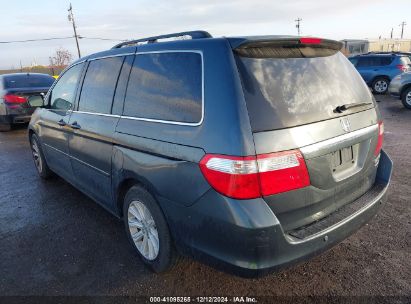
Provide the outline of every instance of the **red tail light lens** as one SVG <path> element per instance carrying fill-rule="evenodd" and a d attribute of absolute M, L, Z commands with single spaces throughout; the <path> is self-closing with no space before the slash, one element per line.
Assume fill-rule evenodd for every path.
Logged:
<path fill-rule="evenodd" d="M 10 94 L 8 94 L 4 96 L 4 98 L 5 102 L 9 104 L 19 104 L 27 102 L 27 98 L 21 96 Z"/>
<path fill-rule="evenodd" d="M 321 44 L 322 40 L 321 38 L 308 37 L 304 37 L 299 39 L 300 43 L 305 44 Z"/>
<path fill-rule="evenodd" d="M 264 196 L 280 193 L 296 189 L 305 187 L 310 185 L 310 181 L 308 171 L 303 157 L 300 151 L 296 150 L 291 151 L 259 155 L 257 158 L 260 180 L 261 194 Z"/>
<path fill-rule="evenodd" d="M 248 199 L 280 193 L 308 186 L 310 181 L 304 158 L 298 150 L 294 150 L 284 152 L 265 154 L 248 157 L 237 157 L 221 155 L 207 154 L 200 162 L 200 168 L 208 183 L 217 191 L 229 197 L 240 199 Z"/>
<path fill-rule="evenodd" d="M 384 131 L 384 125 L 382 121 L 381 120 L 378 124 L 378 139 L 374 154 L 376 155 L 374 156 L 378 156 L 382 148 L 383 143 Z"/>
<path fill-rule="evenodd" d="M 401 71 L 404 72 L 408 71 L 408 70 L 407 66 L 402 64 L 399 64 L 395 66 Z"/>
<path fill-rule="evenodd" d="M 240 199 L 255 198 L 260 196 L 260 192 L 258 178 L 257 163 L 255 157 L 237 157 L 209 154 L 204 156 L 200 163 L 200 168 L 208 183 L 217 191 L 227 196 Z"/>

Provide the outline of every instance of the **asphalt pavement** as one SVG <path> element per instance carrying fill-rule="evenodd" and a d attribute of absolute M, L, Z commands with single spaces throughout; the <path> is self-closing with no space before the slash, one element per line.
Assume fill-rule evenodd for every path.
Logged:
<path fill-rule="evenodd" d="M 14 129 L 10 132 L 0 133 L 0 295 L 46 295 L 81 296 L 105 295 L 184 296 L 188 295 L 217 296 L 334 296 L 385 296 L 396 295 L 411 296 L 411 111 L 405 109 L 399 101 L 387 96 L 376 96 L 385 121 L 385 137 L 384 148 L 394 161 L 394 171 L 388 201 L 375 218 L 355 234 L 325 253 L 301 264 L 259 279 L 244 279 L 223 273 L 191 260 L 185 261 L 172 271 L 161 275 L 151 273 L 140 261 L 128 244 L 122 223 L 91 200 L 59 177 L 44 182 L 37 175 L 31 156 L 25 126 Z"/>

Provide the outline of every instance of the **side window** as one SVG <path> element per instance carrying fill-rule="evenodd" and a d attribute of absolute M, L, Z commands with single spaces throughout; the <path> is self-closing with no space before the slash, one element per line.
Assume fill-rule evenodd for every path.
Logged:
<path fill-rule="evenodd" d="M 392 57 L 381 57 L 381 64 L 382 66 L 386 66 L 391 64 L 394 58 Z"/>
<path fill-rule="evenodd" d="M 58 80 L 51 93 L 50 100 L 50 108 L 58 110 L 69 110 L 73 108 L 77 85 L 81 76 L 81 72 L 84 64 L 78 64 L 72 67 L 63 74 Z"/>
<path fill-rule="evenodd" d="M 370 58 L 368 57 L 362 57 L 358 59 L 357 67 L 367 67 L 371 65 Z"/>
<path fill-rule="evenodd" d="M 114 94 L 119 74 L 124 58 L 125 57 L 113 57 L 109 58 L 99 59 L 90 62 L 83 82 L 79 103 L 78 111 L 97 113 L 110 114 Z"/>
<path fill-rule="evenodd" d="M 357 66 L 358 60 L 360 59 L 356 58 L 348 58 L 351 63 L 355 66 Z"/>
<path fill-rule="evenodd" d="M 371 58 L 371 66 L 382 66 L 382 58 L 380 57 L 375 57 Z"/>
<path fill-rule="evenodd" d="M 125 101 L 123 115 L 140 118 L 168 121 L 187 123 L 196 123 L 200 122 L 202 114 L 202 59 L 200 53 L 188 52 L 169 52 L 165 53 L 160 53 L 140 54 L 136 56 L 130 76 Z"/>

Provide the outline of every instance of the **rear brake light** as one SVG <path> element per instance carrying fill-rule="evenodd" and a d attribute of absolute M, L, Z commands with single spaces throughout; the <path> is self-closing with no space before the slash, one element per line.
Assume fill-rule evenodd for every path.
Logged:
<path fill-rule="evenodd" d="M 381 120 L 378 124 L 378 138 L 377 143 L 374 154 L 376 156 L 378 156 L 382 148 L 383 143 L 384 129 L 384 125 L 382 121 Z"/>
<path fill-rule="evenodd" d="M 217 191 L 229 197 L 240 199 L 248 199 L 280 193 L 304 187 L 310 185 L 310 180 L 303 156 L 298 150 L 294 150 L 284 152 L 265 154 L 255 156 L 243 157 L 237 157 L 211 154 L 207 154 L 200 162 L 200 168 L 207 181 Z"/>
<path fill-rule="evenodd" d="M 300 43 L 305 44 L 321 44 L 322 40 L 321 38 L 305 37 L 299 39 Z"/>
<path fill-rule="evenodd" d="M 308 171 L 303 157 L 300 151 L 294 150 L 295 151 L 290 151 L 260 155 L 257 158 L 260 180 L 261 194 L 264 196 L 280 193 L 296 189 L 305 187 L 310 185 L 310 181 Z"/>
<path fill-rule="evenodd" d="M 396 65 L 396 66 L 400 71 L 405 72 L 408 70 L 407 66 L 402 64 L 400 64 Z"/>
<path fill-rule="evenodd" d="M 9 104 L 19 104 L 27 102 L 27 98 L 21 96 L 10 94 L 8 94 L 4 96 L 4 98 L 5 102 Z"/>

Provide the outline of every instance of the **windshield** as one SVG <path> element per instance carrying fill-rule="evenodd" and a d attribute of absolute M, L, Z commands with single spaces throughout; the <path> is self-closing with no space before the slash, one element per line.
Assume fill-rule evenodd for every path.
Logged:
<path fill-rule="evenodd" d="M 6 89 L 21 88 L 32 88 L 39 87 L 43 88 L 44 87 L 48 88 L 49 87 L 53 84 L 54 80 L 54 78 L 50 76 L 46 75 L 23 74 L 18 74 L 20 75 L 16 75 L 4 76 L 4 85 Z"/>
<path fill-rule="evenodd" d="M 254 132 L 286 128 L 338 117 L 334 110 L 337 106 L 346 105 L 352 103 L 372 103 L 361 107 L 350 108 L 344 115 L 350 114 L 374 107 L 372 95 L 359 74 L 352 65 L 342 53 L 338 52 L 333 55 L 324 57 L 304 58 L 248 58 L 237 56 L 237 62 L 242 79 L 244 92 L 252 128 Z"/>

